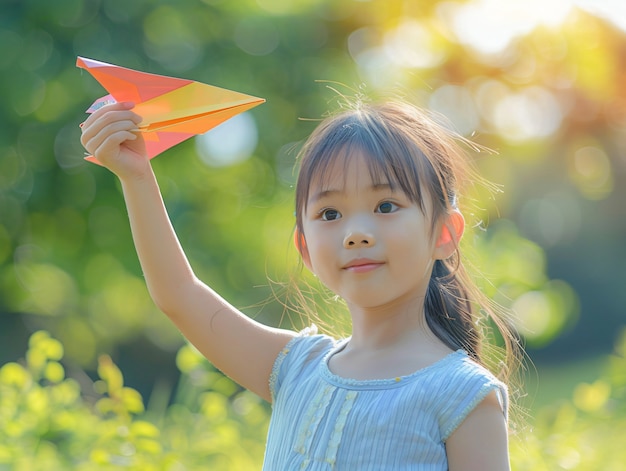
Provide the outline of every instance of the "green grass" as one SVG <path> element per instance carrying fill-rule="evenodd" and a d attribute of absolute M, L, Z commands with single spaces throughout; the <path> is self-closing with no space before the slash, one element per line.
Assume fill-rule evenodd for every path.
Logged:
<path fill-rule="evenodd" d="M 598 355 L 592 357 L 570 362 L 545 365 L 536 365 L 530 368 L 523 385 L 527 395 L 522 405 L 529 410 L 531 418 L 537 410 L 564 400 L 570 400 L 577 385 L 581 383 L 592 383 L 602 376 L 608 356 Z"/>

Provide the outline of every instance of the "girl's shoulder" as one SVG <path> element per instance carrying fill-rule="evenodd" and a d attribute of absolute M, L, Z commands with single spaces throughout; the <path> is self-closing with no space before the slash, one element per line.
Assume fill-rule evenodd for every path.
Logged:
<path fill-rule="evenodd" d="M 452 388 L 456 387 L 465 388 L 470 384 L 474 384 L 478 387 L 493 387 L 506 391 L 507 386 L 492 373 L 489 369 L 475 361 L 463 350 L 458 350 L 460 354 L 455 356 L 456 361 L 449 363 L 449 367 L 446 382 Z"/>
<path fill-rule="evenodd" d="M 317 328 L 314 324 L 298 332 L 295 337 L 291 339 L 279 353 L 274 363 L 270 378 L 270 389 L 273 399 L 287 374 L 293 375 L 307 374 L 319 365 L 320 361 L 333 349 L 338 345 L 341 341 L 327 335 L 317 333 Z"/>
<path fill-rule="evenodd" d="M 491 392 L 495 392 L 506 419 L 508 415 L 508 387 L 489 370 L 472 359 L 464 351 L 462 355 L 455 355 L 455 361 L 447 363 L 445 371 L 439 379 L 440 386 L 438 392 L 439 402 L 441 406 L 440 413 L 440 423 L 444 440 L 450 435 L 475 407 L 485 399 Z"/>

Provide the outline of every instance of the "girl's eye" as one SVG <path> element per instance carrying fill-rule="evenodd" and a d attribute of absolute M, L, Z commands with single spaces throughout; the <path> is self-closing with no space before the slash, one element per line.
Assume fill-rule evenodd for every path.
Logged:
<path fill-rule="evenodd" d="M 321 219 L 326 221 L 330 221 L 338 219 L 342 216 L 340 212 L 334 209 L 326 209 L 321 212 Z"/>
<path fill-rule="evenodd" d="M 380 203 L 377 209 L 377 212 L 384 213 L 390 213 L 394 212 L 398 209 L 397 205 L 391 202 L 387 201 Z"/>

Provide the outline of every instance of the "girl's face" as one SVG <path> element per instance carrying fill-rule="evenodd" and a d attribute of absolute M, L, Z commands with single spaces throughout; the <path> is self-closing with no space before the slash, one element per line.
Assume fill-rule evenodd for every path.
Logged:
<path fill-rule="evenodd" d="M 423 300 L 429 281 L 434 260 L 442 258 L 431 228 L 430 209 L 424 214 L 417 203 L 413 201 L 391 181 L 373 181 L 366 157 L 356 152 L 345 161 L 341 159 L 333 164 L 324 181 L 314 180 L 311 185 L 302 224 L 306 245 L 302 252 L 304 263 L 327 287 L 346 301 L 349 306 L 369 309 L 395 305 L 404 301 L 412 304 L 416 299 Z M 431 201 L 425 200 L 424 208 L 431 208 Z"/>

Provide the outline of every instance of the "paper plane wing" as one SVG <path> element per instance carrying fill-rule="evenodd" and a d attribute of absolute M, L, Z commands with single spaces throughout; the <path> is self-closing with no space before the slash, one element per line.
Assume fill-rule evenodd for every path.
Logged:
<path fill-rule="evenodd" d="M 109 103 L 128 101 L 135 103 L 134 111 L 143 118 L 139 128 L 143 135 L 149 159 L 173 146 L 195 135 L 204 133 L 237 114 L 263 103 L 264 99 L 190 80 L 170 77 L 142 72 L 78 56 L 76 66 L 88 71 L 110 94 L 97 100 L 86 110 L 89 114 Z M 94 157 L 90 156 L 86 159 L 98 163 Z"/>

